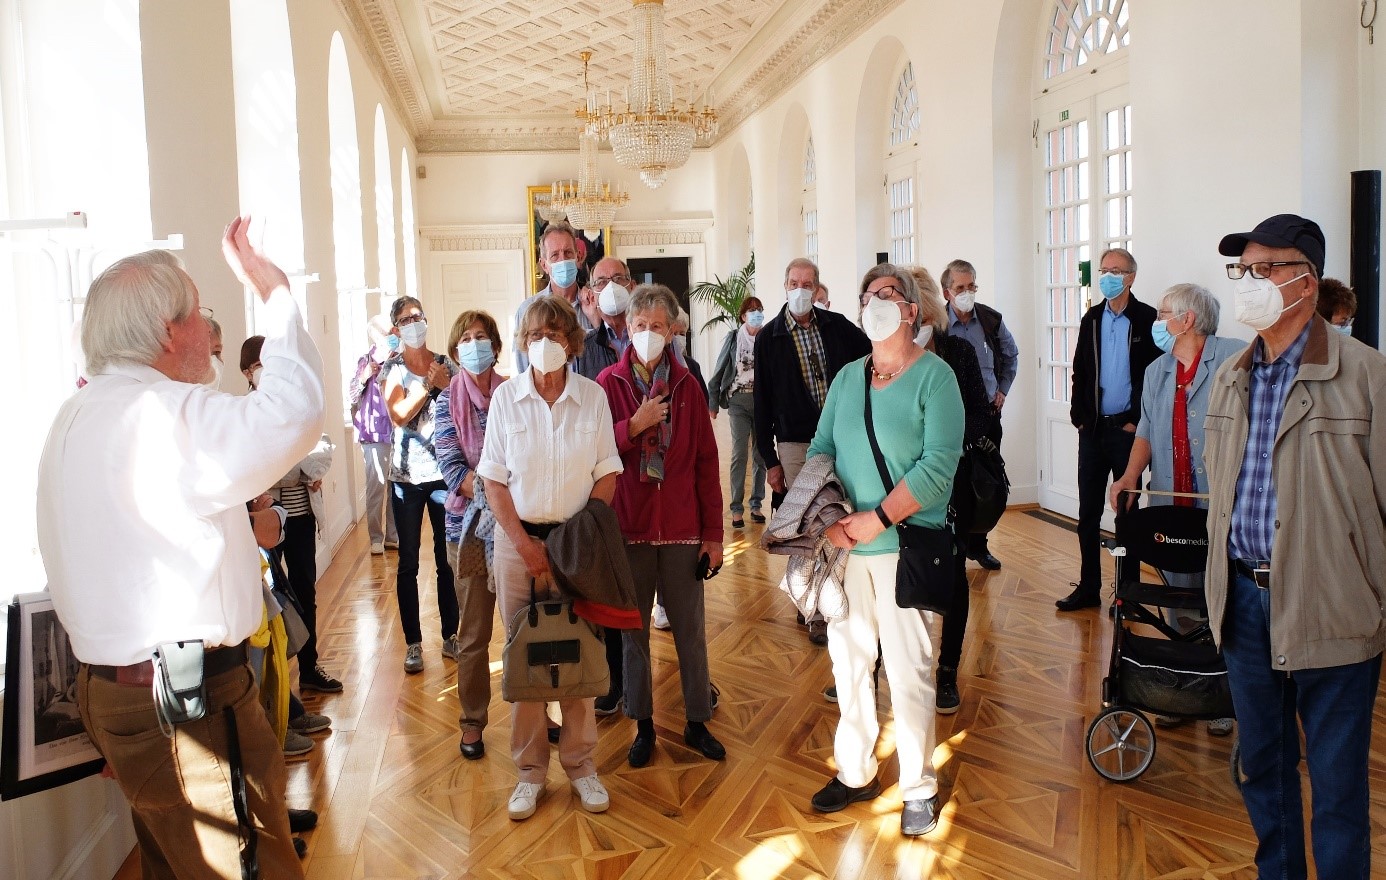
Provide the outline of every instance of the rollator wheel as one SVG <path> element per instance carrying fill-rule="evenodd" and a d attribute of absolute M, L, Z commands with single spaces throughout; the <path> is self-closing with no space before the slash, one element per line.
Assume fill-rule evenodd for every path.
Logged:
<path fill-rule="evenodd" d="M 1106 709 L 1095 717 L 1088 729 L 1086 751 L 1090 764 L 1102 777 L 1115 782 L 1130 782 L 1145 772 L 1153 761 L 1156 745 L 1154 729 L 1143 713 L 1117 706 Z"/>
<path fill-rule="evenodd" d="M 1240 744 L 1239 739 L 1233 742 L 1229 763 L 1229 770 L 1232 781 L 1235 786 L 1240 792 L 1244 779 L 1241 768 L 1240 759 Z"/>

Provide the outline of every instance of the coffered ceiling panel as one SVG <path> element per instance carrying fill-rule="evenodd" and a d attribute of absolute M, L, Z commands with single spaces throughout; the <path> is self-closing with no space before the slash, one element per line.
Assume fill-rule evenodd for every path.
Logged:
<path fill-rule="evenodd" d="M 621 106 L 633 59 L 630 0 L 335 0 L 412 129 L 421 152 L 575 149 L 577 125 L 573 112 L 583 101 L 580 51 L 593 52 L 588 79 L 601 95 Z M 701 103 L 710 96 L 727 124 L 735 124 L 900 0 L 665 0 L 665 40 L 676 98 L 682 103 L 692 95 Z"/>

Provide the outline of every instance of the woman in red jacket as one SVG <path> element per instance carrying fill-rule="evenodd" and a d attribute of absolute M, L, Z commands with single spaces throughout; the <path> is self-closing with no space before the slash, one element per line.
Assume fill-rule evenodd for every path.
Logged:
<path fill-rule="evenodd" d="M 634 290 L 626 313 L 630 344 L 619 361 L 599 374 L 598 381 L 608 395 L 618 449 L 625 469 L 617 481 L 614 508 L 624 534 L 644 624 L 641 630 L 623 632 L 624 696 L 626 716 L 637 720 L 637 733 L 627 756 L 631 767 L 645 766 L 652 757 L 655 740 L 649 646 L 650 617 L 655 591 L 659 591 L 669 619 L 678 656 L 687 723 L 683 737 L 687 745 L 715 761 L 725 758 L 725 749 L 705 726 L 712 713 L 705 630 L 703 572 L 721 567 L 723 531 L 719 460 L 705 395 L 686 367 L 671 354 L 674 318 L 680 312 L 677 300 L 666 286 L 645 283 Z"/>

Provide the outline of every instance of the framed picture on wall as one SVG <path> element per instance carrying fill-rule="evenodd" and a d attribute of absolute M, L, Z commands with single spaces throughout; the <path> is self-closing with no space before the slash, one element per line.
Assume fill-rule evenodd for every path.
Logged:
<path fill-rule="evenodd" d="M 7 800 L 60 786 L 99 772 L 104 762 L 87 736 L 77 710 L 76 691 L 79 665 L 47 592 L 18 595 L 8 609 L 8 620 L 2 743 L 0 747 L 0 800 Z"/>
<path fill-rule="evenodd" d="M 544 215 L 551 214 L 552 187 L 546 186 L 529 186 L 527 190 L 529 245 L 527 256 L 528 286 L 526 295 L 536 293 L 548 286 L 548 279 L 540 265 L 540 237 L 550 222 Z M 610 226 L 594 231 L 579 229 L 578 242 L 579 282 L 585 285 L 592 269 L 599 260 L 614 253 L 610 246 L 611 240 Z"/>

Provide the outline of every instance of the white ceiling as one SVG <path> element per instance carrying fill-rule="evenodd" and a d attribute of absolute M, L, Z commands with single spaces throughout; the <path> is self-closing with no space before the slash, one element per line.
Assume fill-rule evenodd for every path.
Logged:
<path fill-rule="evenodd" d="M 630 0 L 337 0 L 414 134 L 421 153 L 509 150 L 575 150 L 577 126 L 573 112 L 582 102 L 581 50 L 593 51 L 588 80 L 603 96 L 608 88 L 618 106 L 632 61 Z M 809 68 L 901 0 L 665 0 L 666 43 L 676 98 L 687 101 L 690 87 L 700 103 L 710 93 L 728 130 L 804 74 Z"/>

